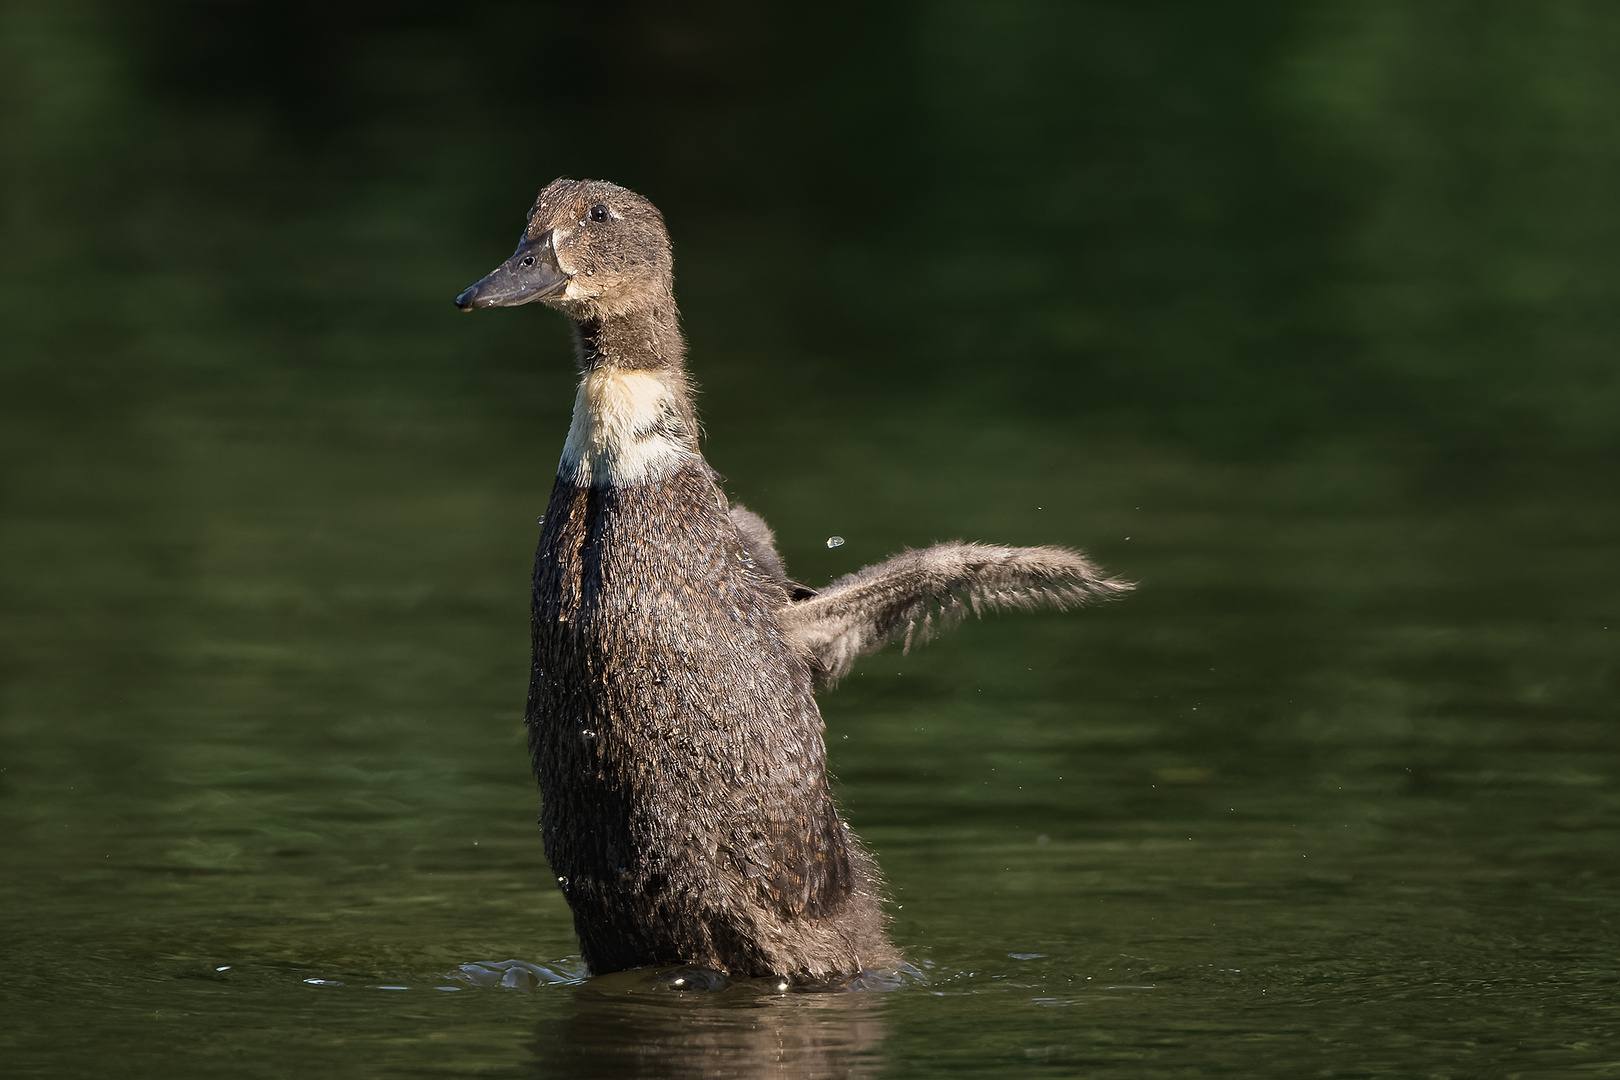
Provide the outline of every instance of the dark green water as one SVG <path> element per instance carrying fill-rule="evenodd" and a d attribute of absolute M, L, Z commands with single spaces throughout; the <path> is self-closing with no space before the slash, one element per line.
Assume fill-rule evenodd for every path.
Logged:
<path fill-rule="evenodd" d="M 623 5 L 608 15 L 541 5 L 310 3 L 0 4 L 0 1069 L 9 1075 L 1078 1076 L 1620 1076 L 1620 16 L 1600 5 L 1056 4 L 825 6 L 804 17 L 740 6 Z M 634 974 L 515 990 L 451 979 L 461 964 L 512 958 L 571 972 L 569 917 L 542 858 L 522 733 L 529 559 L 573 398 L 565 327 L 542 309 L 456 316 L 449 298 L 507 254 L 538 186 L 558 173 L 607 177 L 648 193 L 669 217 L 711 462 L 776 528 L 791 569 L 813 583 L 934 538 L 1077 544 L 1142 587 L 1104 609 L 974 622 L 919 651 L 876 657 L 822 701 L 841 800 L 891 881 L 895 935 L 922 975 L 891 992 L 779 996 L 754 986 L 681 994 Z"/>

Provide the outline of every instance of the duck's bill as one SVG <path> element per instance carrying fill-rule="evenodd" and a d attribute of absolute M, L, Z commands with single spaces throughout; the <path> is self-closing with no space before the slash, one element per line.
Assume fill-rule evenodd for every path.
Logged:
<path fill-rule="evenodd" d="M 455 300 L 456 306 L 464 311 L 493 306 L 516 306 L 563 294 L 569 279 L 559 268 L 552 245 L 552 235 L 549 231 L 538 238 L 523 241 L 511 258 L 482 279 L 459 294 Z"/>

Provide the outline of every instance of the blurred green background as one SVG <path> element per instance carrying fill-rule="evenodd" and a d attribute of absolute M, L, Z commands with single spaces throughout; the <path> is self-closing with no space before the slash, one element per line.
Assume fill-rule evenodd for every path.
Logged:
<path fill-rule="evenodd" d="M 14 1075 L 213 1073 L 732 1075 L 1185 1075 L 1188 1070 L 1361 1075 L 1568 1069 L 1620 1076 L 1620 726 L 1620 379 L 1620 11 L 1598 3 L 1137 3 L 655 4 L 10 0 L 0 4 L 0 655 L 0 1059 Z M 557 175 L 611 179 L 648 195 L 668 218 L 710 461 L 776 528 L 791 570 L 812 584 L 935 538 L 1081 545 L 1142 589 L 1106 609 L 975 623 L 915 654 L 878 657 L 823 701 L 842 801 L 890 875 L 898 939 L 928 977 L 856 1003 L 673 1002 L 646 988 L 432 991 L 460 963 L 513 956 L 566 968 L 570 927 L 542 858 L 521 734 L 529 559 L 573 398 L 567 326 L 543 309 L 458 316 L 450 298 L 509 254 L 537 188 Z"/>

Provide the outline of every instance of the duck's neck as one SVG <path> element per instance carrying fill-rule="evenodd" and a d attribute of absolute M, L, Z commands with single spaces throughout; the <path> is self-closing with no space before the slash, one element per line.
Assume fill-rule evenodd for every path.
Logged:
<path fill-rule="evenodd" d="M 671 300 L 665 304 L 659 304 L 627 314 L 598 316 L 574 321 L 576 358 L 583 375 L 597 367 L 608 366 L 623 370 L 682 371 L 686 348 L 674 304 Z"/>
<path fill-rule="evenodd" d="M 659 482 L 699 456 L 697 430 L 682 363 L 685 348 L 672 305 L 637 315 L 594 318 L 575 322 L 576 351 L 582 375 L 569 433 L 559 466 L 559 476 L 579 487 L 620 487 Z"/>

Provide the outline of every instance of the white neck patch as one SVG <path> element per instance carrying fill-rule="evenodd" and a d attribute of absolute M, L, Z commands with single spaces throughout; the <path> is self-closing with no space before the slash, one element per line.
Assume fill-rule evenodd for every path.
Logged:
<path fill-rule="evenodd" d="M 590 371 L 579 385 L 572 421 L 557 474 L 579 487 L 632 485 L 662 479 L 692 457 L 694 451 L 665 432 L 664 427 L 677 393 L 663 374 L 644 371 L 624 371 L 608 367 Z"/>

